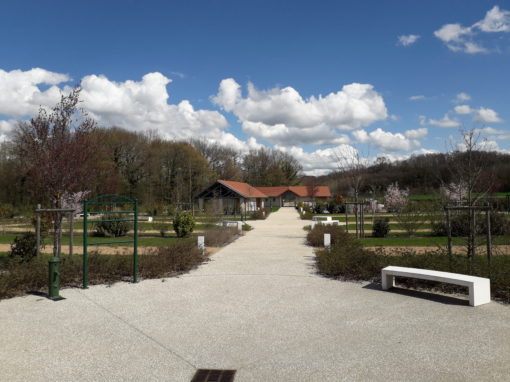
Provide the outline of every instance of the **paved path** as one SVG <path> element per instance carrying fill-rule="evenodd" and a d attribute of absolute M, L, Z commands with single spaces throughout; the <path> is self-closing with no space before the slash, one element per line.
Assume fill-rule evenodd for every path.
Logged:
<path fill-rule="evenodd" d="M 34 295 L 0 302 L 0 381 L 189 381 L 197 368 L 230 368 L 238 370 L 235 381 L 456 381 L 507 380 L 510 373 L 510 307 L 495 303 L 473 308 L 446 298 L 435 299 L 382 291 L 376 287 L 327 279 L 314 274 L 312 250 L 303 245 L 303 224 L 292 209 L 283 209 L 265 221 L 254 222 L 255 230 L 215 254 L 212 261 L 185 276 L 163 280 L 146 280 L 138 284 L 120 283 L 111 287 L 95 286 L 87 290 L 67 289 L 62 292 L 65 299 L 56 303 Z"/>

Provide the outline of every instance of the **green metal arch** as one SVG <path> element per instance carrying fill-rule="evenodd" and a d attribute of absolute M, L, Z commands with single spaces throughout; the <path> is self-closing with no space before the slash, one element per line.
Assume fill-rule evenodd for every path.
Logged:
<path fill-rule="evenodd" d="M 103 194 L 105 195 L 100 195 L 92 198 L 84 202 L 87 204 L 97 204 L 126 203 L 133 204 L 137 202 L 137 200 L 133 198 L 127 196 L 116 194 Z"/>
<path fill-rule="evenodd" d="M 94 243 L 94 245 L 105 245 L 125 243 L 133 243 L 133 281 L 135 284 L 138 280 L 138 200 L 123 195 L 113 194 L 103 194 L 105 195 L 100 195 L 83 202 L 83 288 L 88 289 L 89 279 L 88 250 L 88 223 L 89 205 L 110 205 L 115 204 L 119 205 L 132 204 L 133 206 L 132 211 L 122 211 L 122 213 L 133 213 L 133 219 L 128 219 L 129 221 L 133 221 L 133 240 L 98 242 Z M 105 213 L 109 211 L 101 211 Z"/>

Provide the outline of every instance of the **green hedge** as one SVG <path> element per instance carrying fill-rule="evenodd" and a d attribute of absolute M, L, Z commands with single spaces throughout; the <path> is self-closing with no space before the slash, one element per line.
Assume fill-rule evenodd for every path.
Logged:
<path fill-rule="evenodd" d="M 493 298 L 499 299 L 510 304 L 510 255 L 504 255 L 494 256 L 490 268 L 486 256 L 477 256 L 471 261 L 464 255 L 455 255 L 450 259 L 443 251 L 432 251 L 419 254 L 411 250 L 400 250 L 389 255 L 382 251 L 371 251 L 363 249 L 356 244 L 357 239 L 352 239 L 346 242 L 335 245 L 329 250 L 317 250 L 316 261 L 319 272 L 325 275 L 350 280 L 365 280 L 375 282 L 380 282 L 380 273 L 382 268 L 391 265 L 427 269 L 473 275 L 491 279 L 491 291 Z M 406 285 L 412 287 L 437 288 L 445 292 L 462 291 L 465 289 L 447 284 L 440 284 L 414 279 L 403 279 Z"/>

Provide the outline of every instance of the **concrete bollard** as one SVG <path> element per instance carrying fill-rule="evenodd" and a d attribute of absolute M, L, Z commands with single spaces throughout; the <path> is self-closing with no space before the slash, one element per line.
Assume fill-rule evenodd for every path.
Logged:
<path fill-rule="evenodd" d="M 203 255 L 205 254 L 205 237 L 203 236 L 198 236 L 197 238 L 197 242 L 198 248 L 201 252 L 202 256 Z"/>
<path fill-rule="evenodd" d="M 330 248 L 331 246 L 331 234 L 327 233 L 325 234 L 324 235 L 324 247 L 326 248 Z"/>
<path fill-rule="evenodd" d="M 243 222 L 242 221 L 238 221 L 237 224 L 237 226 L 239 233 L 242 233 Z"/>

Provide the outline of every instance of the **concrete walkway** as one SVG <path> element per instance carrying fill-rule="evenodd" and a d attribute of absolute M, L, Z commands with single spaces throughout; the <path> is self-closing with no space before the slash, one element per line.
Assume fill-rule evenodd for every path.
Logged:
<path fill-rule="evenodd" d="M 87 290 L 67 289 L 61 292 L 66 299 L 55 303 L 36 295 L 0 301 L 0 381 L 190 381 L 197 368 L 238 369 L 235 381 L 477 381 L 497 380 L 507 381 L 510 374 L 510 307 L 495 303 L 473 308 L 450 298 L 427 298 L 425 294 L 383 292 L 376 286 L 331 280 L 314 274 L 312 249 L 303 245 L 303 224 L 293 209 L 282 209 L 267 220 L 253 223 L 255 229 L 214 255 L 212 261 L 185 276 L 163 280 L 146 280 L 138 284 L 120 283 L 111 287 L 95 286 Z"/>

